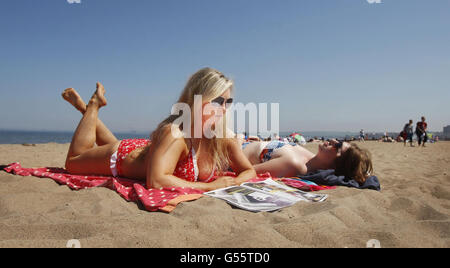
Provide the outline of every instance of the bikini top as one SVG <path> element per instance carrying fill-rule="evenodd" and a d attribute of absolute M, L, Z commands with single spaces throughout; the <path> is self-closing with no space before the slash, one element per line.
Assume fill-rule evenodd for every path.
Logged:
<path fill-rule="evenodd" d="M 183 160 L 178 162 L 173 175 L 186 181 L 195 182 L 199 181 L 204 182 L 211 182 L 215 174 L 215 168 L 209 177 L 205 180 L 199 180 L 199 169 L 197 164 L 196 153 L 193 146 L 190 151 L 188 156 Z M 125 139 L 127 140 L 122 140 L 119 146 L 117 156 L 117 163 L 116 165 L 119 175 L 123 175 L 122 166 L 122 162 L 126 157 L 129 154 L 133 151 L 138 148 L 144 147 L 151 143 L 151 141 L 146 139 Z"/>
<path fill-rule="evenodd" d="M 187 157 L 183 160 L 179 161 L 177 165 L 173 174 L 175 176 L 184 180 L 192 182 L 203 182 L 207 183 L 212 181 L 215 174 L 216 169 L 213 170 L 211 174 L 207 179 L 201 180 L 199 178 L 199 169 L 197 163 L 196 153 L 194 148 L 193 145 Z"/>

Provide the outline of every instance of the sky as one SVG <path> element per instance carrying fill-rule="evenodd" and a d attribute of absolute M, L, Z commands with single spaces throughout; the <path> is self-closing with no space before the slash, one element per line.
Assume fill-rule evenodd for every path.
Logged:
<path fill-rule="evenodd" d="M 430 130 L 439 131 L 450 122 L 450 0 L 383 0 L 379 4 L 366 0 L 188 0 L 81 0 L 80 4 L 65 0 L 1 0 L 0 6 L 0 129 L 73 131 L 81 118 L 80 114 L 61 98 L 61 93 L 65 88 L 74 87 L 87 102 L 95 89 L 96 81 L 103 82 L 107 91 L 108 105 L 100 110 L 100 117 L 110 129 L 116 132 L 145 132 L 153 130 L 170 112 L 190 75 L 204 67 L 216 68 L 235 81 L 235 101 L 243 103 L 280 103 L 280 131 L 358 131 L 363 128 L 368 132 L 400 131 L 409 119 L 417 120 L 426 115 Z"/>

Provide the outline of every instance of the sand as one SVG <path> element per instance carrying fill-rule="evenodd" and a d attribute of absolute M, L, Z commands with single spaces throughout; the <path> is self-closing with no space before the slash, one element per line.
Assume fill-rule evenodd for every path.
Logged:
<path fill-rule="evenodd" d="M 412 148 L 397 144 L 367 142 L 361 145 L 372 151 L 376 176 L 380 178 L 382 192 L 339 187 L 335 190 L 323 191 L 329 195 L 328 201 L 319 204 L 301 203 L 274 213 L 253 213 L 233 208 L 225 202 L 208 197 L 179 205 L 171 214 L 143 211 L 134 203 L 128 203 L 116 193 L 105 188 L 98 188 L 74 191 L 49 179 L 16 176 L 0 171 L 0 247 L 66 247 L 68 240 L 78 239 L 83 247 L 249 247 L 253 248 L 264 247 L 366 247 L 368 240 L 377 239 L 382 247 L 450 247 L 450 141 L 431 144 L 426 148 Z M 24 167 L 63 166 L 68 144 L 39 144 L 35 146 L 9 145 L 0 145 L 0 166 L 19 161 Z M 307 148 L 315 152 L 317 145 L 308 144 Z"/>

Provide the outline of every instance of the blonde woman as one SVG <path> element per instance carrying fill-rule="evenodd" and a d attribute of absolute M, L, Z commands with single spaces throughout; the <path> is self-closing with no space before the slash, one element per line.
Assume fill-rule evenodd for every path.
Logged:
<path fill-rule="evenodd" d="M 63 97 L 84 115 L 74 134 L 66 159 L 66 169 L 72 174 L 87 174 L 115 176 L 146 180 L 147 187 L 151 188 L 170 187 L 190 187 L 206 191 L 239 184 L 255 177 L 256 173 L 251 164 L 242 152 L 240 144 L 236 139 L 220 138 L 208 138 L 203 135 L 199 138 L 187 138 L 183 133 L 190 133 L 194 137 L 194 125 L 188 126 L 179 126 L 174 124 L 178 116 L 170 116 L 161 123 L 151 135 L 151 140 L 139 139 L 132 139 L 119 141 L 98 118 L 99 109 L 107 104 L 104 94 L 105 90 L 102 84 L 97 83 L 97 89 L 87 105 L 73 88 L 66 89 L 63 93 Z M 229 79 L 217 70 L 210 68 L 204 68 L 191 76 L 180 97 L 178 103 L 185 103 L 194 111 L 194 96 L 202 95 L 202 108 L 211 103 L 220 109 L 214 116 L 226 114 L 227 105 L 232 102 L 233 81 Z M 231 177 L 220 177 L 213 181 L 213 177 L 219 176 L 221 171 L 226 171 L 229 167 L 239 175 L 235 178 Z M 203 129 L 211 117 L 203 115 L 201 119 Z"/>

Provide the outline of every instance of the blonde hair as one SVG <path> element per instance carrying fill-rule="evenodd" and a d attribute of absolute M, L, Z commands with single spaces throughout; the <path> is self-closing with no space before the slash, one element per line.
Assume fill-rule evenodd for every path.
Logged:
<path fill-rule="evenodd" d="M 190 107 L 192 112 L 194 109 L 194 99 L 195 95 L 201 95 L 204 103 L 205 102 L 211 101 L 225 93 L 228 89 L 233 90 L 234 82 L 226 77 L 218 70 L 211 68 L 203 68 L 191 76 L 188 81 L 178 100 L 178 103 L 186 103 Z M 229 166 L 229 157 L 224 138 L 212 138 L 206 151 L 210 154 L 212 160 L 216 168 L 221 171 L 226 170 Z M 156 129 L 151 135 L 152 142 L 157 142 L 161 140 L 168 127 L 170 127 L 179 116 L 180 115 L 171 115 L 161 122 Z M 226 124 L 226 118 L 224 114 L 223 124 Z M 228 130 L 225 126 L 224 131 Z"/>

